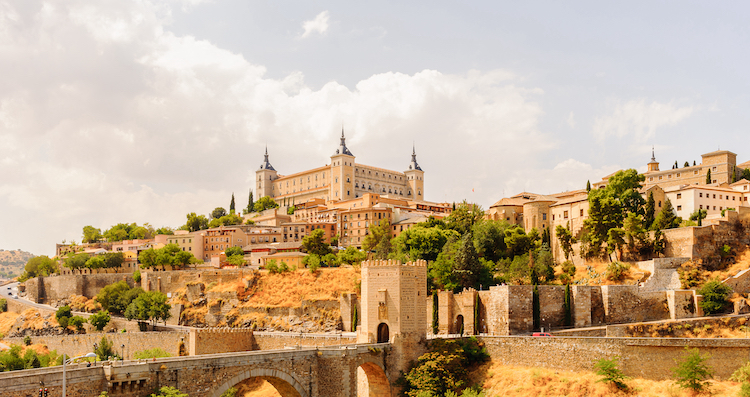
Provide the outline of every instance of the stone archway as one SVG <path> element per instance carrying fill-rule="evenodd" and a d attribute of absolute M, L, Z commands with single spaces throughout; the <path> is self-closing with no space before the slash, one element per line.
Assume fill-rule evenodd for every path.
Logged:
<path fill-rule="evenodd" d="M 378 325 L 377 332 L 377 343 L 385 343 L 389 342 L 389 328 L 387 324 L 385 323 L 381 323 Z"/>
<path fill-rule="evenodd" d="M 367 361 L 361 364 L 357 368 L 357 386 L 356 397 L 391 397 L 391 390 L 390 383 L 382 367 L 375 363 Z"/>
<path fill-rule="evenodd" d="M 209 397 L 220 397 L 226 390 L 249 378 L 257 377 L 265 380 L 275 387 L 282 397 L 309 397 L 307 393 L 300 383 L 291 375 L 279 370 L 260 368 L 242 372 L 235 376 L 216 389 L 213 390 Z"/>
<path fill-rule="evenodd" d="M 464 319 L 463 315 L 458 315 L 455 321 L 455 326 L 454 333 L 463 335 L 464 331 Z"/>

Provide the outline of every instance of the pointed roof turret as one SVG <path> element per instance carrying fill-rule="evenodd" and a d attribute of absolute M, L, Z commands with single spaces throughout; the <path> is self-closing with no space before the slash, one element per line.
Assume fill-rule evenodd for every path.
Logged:
<path fill-rule="evenodd" d="M 422 171 L 421 167 L 419 166 L 417 162 L 415 148 L 414 143 L 413 145 L 413 150 L 411 162 L 409 166 L 409 170 L 417 170 Z"/>
<path fill-rule="evenodd" d="M 266 146 L 264 158 L 264 162 L 261 164 L 260 169 L 263 170 L 263 169 L 268 170 L 276 171 L 269 161 L 268 156 L 267 146 Z"/>
<path fill-rule="evenodd" d="M 353 156 L 353 155 L 346 146 L 345 140 L 344 129 L 342 125 L 342 131 L 340 141 L 340 145 L 339 147 L 334 154 L 335 155 L 345 154 L 346 155 Z"/>
<path fill-rule="evenodd" d="M 651 162 L 655 162 L 656 161 L 654 152 L 654 148 L 652 145 L 652 155 Z"/>

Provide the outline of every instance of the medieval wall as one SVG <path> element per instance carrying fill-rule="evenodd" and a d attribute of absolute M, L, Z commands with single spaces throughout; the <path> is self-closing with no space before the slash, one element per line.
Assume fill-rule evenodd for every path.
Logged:
<path fill-rule="evenodd" d="M 42 277 L 30 279 L 25 282 L 26 297 L 36 303 L 51 303 L 59 300 L 68 298 L 74 294 L 88 297 L 90 298 L 94 296 L 104 287 L 122 280 L 126 281 L 130 287 L 134 286 L 134 282 L 132 276 L 128 274 L 109 273 L 109 274 L 73 275 Z"/>
<path fill-rule="evenodd" d="M 746 363 L 750 350 L 750 341 L 743 339 L 693 339 L 671 338 L 598 338 L 576 337 L 556 337 L 552 338 L 524 337 L 482 336 L 481 340 L 485 345 L 493 361 L 505 365 L 536 367 L 575 371 L 591 371 L 598 360 L 604 358 L 610 359 L 619 355 L 620 368 L 628 376 L 659 380 L 671 379 L 675 360 L 685 356 L 685 347 L 698 348 L 702 354 L 709 354 L 708 364 L 715 372 L 715 378 L 726 379 L 737 369 Z"/>

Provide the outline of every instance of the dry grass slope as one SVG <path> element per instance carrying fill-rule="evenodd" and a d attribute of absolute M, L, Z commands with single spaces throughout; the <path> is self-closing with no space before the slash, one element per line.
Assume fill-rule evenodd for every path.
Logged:
<path fill-rule="evenodd" d="M 689 392 L 681 390 L 671 381 L 655 381 L 640 379 L 628 379 L 627 383 L 631 388 L 631 393 L 624 393 L 605 383 L 597 382 L 599 376 L 592 372 L 580 372 L 558 371 L 534 368 L 505 366 L 493 363 L 488 363 L 474 370 L 472 379 L 485 388 L 488 397 L 510 396 L 519 397 L 546 396 L 593 397 L 616 396 L 660 397 L 665 396 L 675 397 L 692 396 Z M 711 383 L 711 396 L 736 396 L 741 384 L 725 381 Z"/>

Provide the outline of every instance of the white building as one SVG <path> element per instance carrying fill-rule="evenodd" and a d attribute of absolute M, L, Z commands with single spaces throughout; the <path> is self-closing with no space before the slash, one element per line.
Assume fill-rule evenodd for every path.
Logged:
<path fill-rule="evenodd" d="M 706 209 L 708 216 L 720 214 L 724 210 L 728 208 L 734 208 L 750 206 L 748 199 L 750 196 L 750 181 L 743 179 L 731 185 L 724 184 L 720 185 L 684 185 L 668 187 L 664 189 L 667 197 L 671 201 L 677 216 L 687 219 L 698 209 Z"/>

